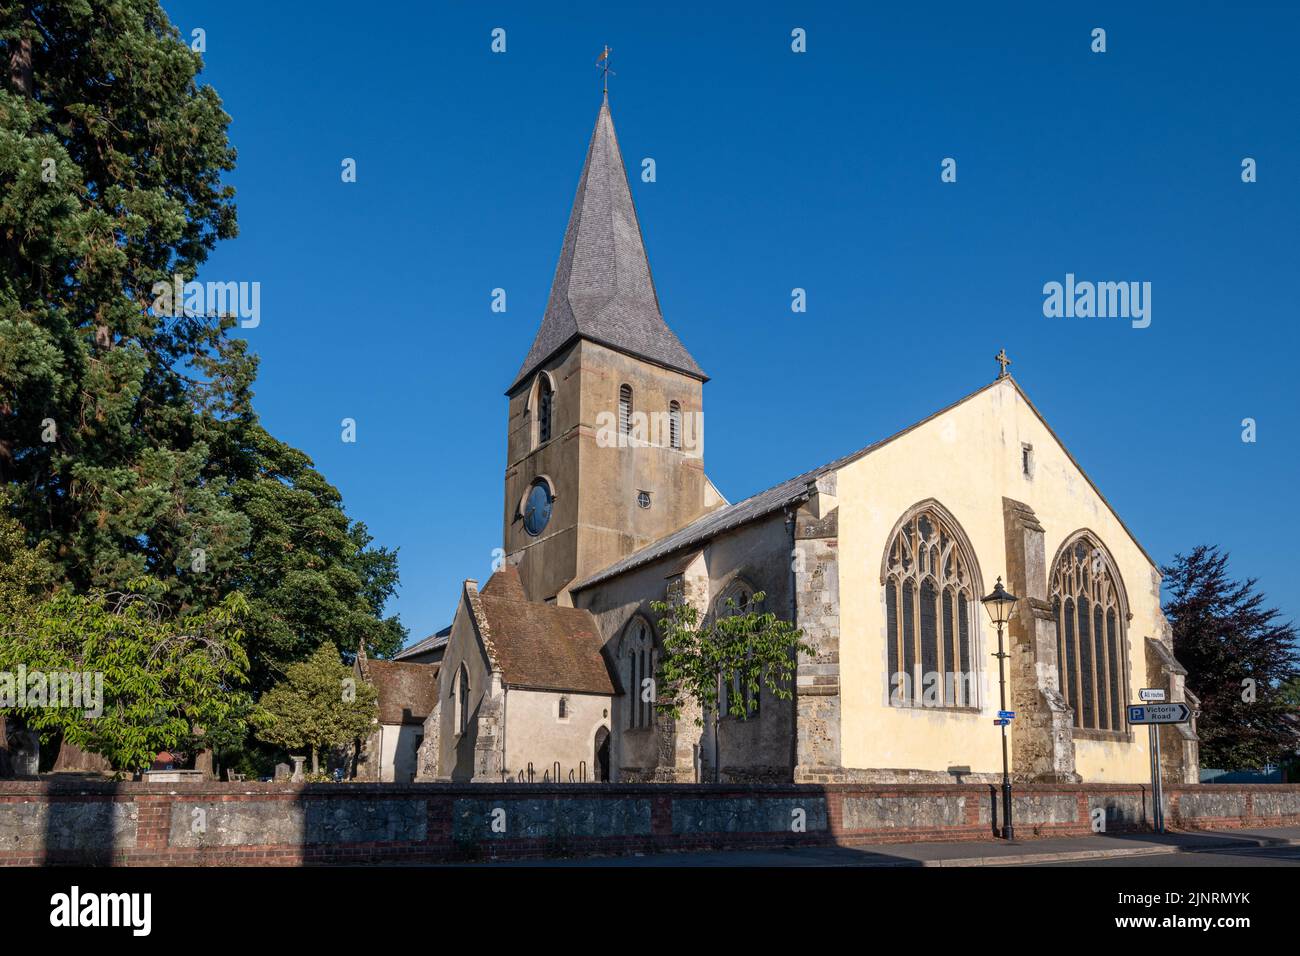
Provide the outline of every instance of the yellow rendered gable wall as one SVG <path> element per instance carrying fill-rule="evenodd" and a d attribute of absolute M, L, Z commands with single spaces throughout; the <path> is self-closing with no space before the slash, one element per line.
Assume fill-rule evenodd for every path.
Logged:
<path fill-rule="evenodd" d="M 1128 701 L 1147 683 L 1144 637 L 1159 635 L 1158 580 L 1149 561 L 1032 410 L 1008 378 L 838 471 L 841 627 L 842 765 L 852 769 L 916 769 L 942 771 L 967 764 L 976 774 L 1001 771 L 1000 735 L 992 722 L 998 708 L 996 635 L 982 606 L 975 609 L 974 647 L 982 668 L 980 712 L 890 707 L 882 565 L 887 539 L 901 516 L 914 504 L 934 497 L 950 511 L 971 541 L 985 594 L 1006 571 L 1003 496 L 1029 504 L 1043 525 L 1049 574 L 1058 549 L 1075 530 L 1091 529 L 1109 551 L 1122 578 L 1132 616 L 1127 629 Z M 1146 732 L 1140 731 L 1128 742 L 1076 740 L 1076 770 L 1086 782 L 1138 782 L 1149 778 Z M 1022 475 L 1022 442 L 1033 445 L 1033 480 Z M 1008 700 L 1013 699 L 1008 669 Z"/>

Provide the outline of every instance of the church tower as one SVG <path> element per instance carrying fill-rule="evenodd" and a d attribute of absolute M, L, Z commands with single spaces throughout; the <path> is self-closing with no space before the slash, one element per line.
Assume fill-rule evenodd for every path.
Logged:
<path fill-rule="evenodd" d="M 529 600 L 568 603 L 567 587 L 679 528 L 723 503 L 703 474 L 702 385 L 708 379 L 662 317 L 607 98 L 600 107 L 573 204 L 546 310 L 532 345 L 510 389 L 504 511 L 504 547 L 509 563 L 517 565 Z"/>

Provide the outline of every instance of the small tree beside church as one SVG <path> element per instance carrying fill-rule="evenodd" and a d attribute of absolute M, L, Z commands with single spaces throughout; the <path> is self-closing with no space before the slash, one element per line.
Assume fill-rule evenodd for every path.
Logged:
<path fill-rule="evenodd" d="M 816 649 L 802 641 L 802 631 L 770 612 L 758 611 L 766 594 L 757 591 L 742 606 L 728 598 L 722 611 L 701 620 L 698 609 L 685 601 L 655 602 L 650 606 L 659 619 L 663 645 L 656 708 L 675 719 L 680 719 L 684 700 L 695 700 L 701 709 L 694 722 L 702 728 L 706 712 L 712 715 L 715 781 L 719 772 L 718 725 L 723 705 L 723 686 L 732 690 L 725 704 L 729 715 L 746 721 L 752 714 L 749 702 L 756 700 L 762 687 L 780 700 L 791 700 L 799 653 L 813 655 Z"/>
<path fill-rule="evenodd" d="M 261 699 L 252 720 L 258 738 L 267 743 L 283 747 L 291 751 L 306 748 L 310 753 L 313 775 L 320 772 L 320 751 L 346 745 L 371 732 L 377 715 L 377 691 L 371 684 L 358 678 L 350 667 L 342 663 L 338 650 L 332 642 L 325 642 L 308 659 L 291 665 L 286 670 L 286 679 L 272 688 Z"/>

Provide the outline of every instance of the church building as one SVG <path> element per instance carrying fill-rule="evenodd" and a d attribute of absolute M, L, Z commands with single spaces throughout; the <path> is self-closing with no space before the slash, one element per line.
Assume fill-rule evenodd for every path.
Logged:
<path fill-rule="evenodd" d="M 739 502 L 727 501 L 705 474 L 702 421 L 705 373 L 663 318 L 606 95 L 588 146 L 545 313 L 521 366 L 509 384 L 503 511 L 504 565 L 483 585 L 467 579 L 438 666 L 436 691 L 419 746 L 417 778 L 472 781 L 533 780 L 848 782 L 981 782 L 1001 779 L 997 637 L 980 600 L 1000 580 L 1019 600 L 1004 635 L 1012 774 L 1017 780 L 1131 783 L 1149 779 L 1148 735 L 1127 725 L 1124 707 L 1148 686 L 1195 707 L 1161 610 L 1157 566 L 1002 363 L 996 378 L 913 425 Z M 655 677 L 663 646 L 651 603 L 673 597 L 709 615 L 760 592 L 765 609 L 795 624 L 816 655 L 800 657 L 792 700 L 767 694 L 724 705 L 717 735 L 688 705 L 678 721 L 661 714 L 636 691 Z M 1197 782 L 1195 724 L 1161 728 L 1165 772 L 1170 782 Z"/>

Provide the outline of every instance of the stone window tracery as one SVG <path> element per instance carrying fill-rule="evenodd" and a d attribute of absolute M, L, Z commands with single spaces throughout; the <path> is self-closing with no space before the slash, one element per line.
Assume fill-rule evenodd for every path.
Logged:
<path fill-rule="evenodd" d="M 1058 556 L 1051 578 L 1052 604 L 1057 623 L 1059 688 L 1074 712 L 1074 723 L 1077 728 L 1122 733 L 1126 730 L 1123 718 L 1126 693 L 1124 650 L 1127 614 L 1120 580 L 1108 553 L 1094 536 L 1084 531 L 1069 541 Z"/>
<path fill-rule="evenodd" d="M 653 688 L 653 684 L 646 686 L 646 680 L 654 680 L 655 653 L 649 624 L 642 618 L 637 617 L 628 626 L 621 647 L 622 670 L 627 677 L 627 705 L 628 715 L 627 726 L 631 731 L 653 727 L 653 694 L 646 691 Z"/>
<path fill-rule="evenodd" d="M 891 705 L 960 708 L 978 707 L 978 663 L 976 649 L 978 570 L 956 522 L 935 504 L 916 507 L 901 523 L 888 545 L 884 571 L 887 656 Z"/>

